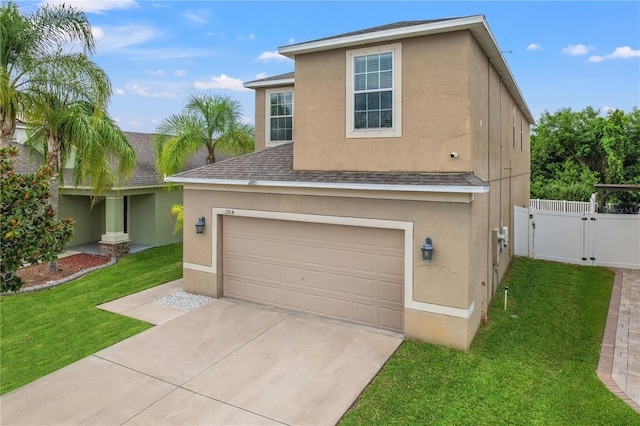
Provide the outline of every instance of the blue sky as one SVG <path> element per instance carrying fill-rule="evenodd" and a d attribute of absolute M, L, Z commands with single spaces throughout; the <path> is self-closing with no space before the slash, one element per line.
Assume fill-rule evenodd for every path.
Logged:
<path fill-rule="evenodd" d="M 120 0 L 102 1 L 66 1 L 85 10 L 92 25 L 98 48 L 94 60 L 108 72 L 114 92 L 109 112 L 125 131 L 153 132 L 161 120 L 182 110 L 186 96 L 198 89 L 231 96 L 241 102 L 246 121 L 254 122 L 254 91 L 243 89 L 242 82 L 295 70 L 293 61 L 276 54 L 278 47 L 399 21 L 432 19 L 484 14 L 507 60 L 513 74 L 535 118 L 545 110 L 553 112 L 566 106 L 578 111 L 590 105 L 598 109 L 618 108 L 627 111 L 640 105 L 640 1 L 575 2 L 538 1 L 534 2 L 446 2 L 420 1 L 294 2 L 150 1 Z M 18 2 L 26 10 L 36 8 L 40 2 Z"/>

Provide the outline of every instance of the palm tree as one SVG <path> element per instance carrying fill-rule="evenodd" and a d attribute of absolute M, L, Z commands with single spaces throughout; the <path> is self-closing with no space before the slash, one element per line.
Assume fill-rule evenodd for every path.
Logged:
<path fill-rule="evenodd" d="M 156 155 L 156 168 L 159 175 L 170 175 L 180 172 L 192 156 L 205 147 L 208 153 L 207 164 L 215 163 L 217 154 L 234 155 L 245 154 L 254 151 L 254 129 L 252 125 L 240 123 L 241 112 L 240 103 L 226 96 L 199 93 L 190 95 L 181 114 L 173 115 L 164 120 L 158 127 L 153 142 Z"/>
<path fill-rule="evenodd" d="M 95 46 L 90 25 L 83 11 L 67 6 L 42 6 L 32 15 L 21 15 L 15 3 L 9 2 L 0 8 L 0 146 L 10 145 L 18 114 L 29 124 L 30 145 L 42 152 L 58 181 L 52 182 L 50 203 L 57 213 L 59 185 L 63 180 L 63 166 L 73 157 L 73 183 L 90 182 L 92 199 L 115 183 L 116 177 L 121 178 L 131 173 L 135 164 L 135 153 L 122 132 L 106 112 L 111 92 L 111 84 L 105 72 L 86 56 L 94 52 Z M 70 43 L 75 43 L 81 47 L 81 53 L 69 51 Z M 49 270 L 57 270 L 56 262 L 49 264 Z"/>
<path fill-rule="evenodd" d="M 22 16 L 16 4 L 10 1 L 0 7 L 0 147 L 9 146 L 12 140 L 17 118 L 21 113 L 34 107 L 33 91 L 43 84 L 60 81 L 55 72 L 63 67 L 71 71 L 75 70 L 79 76 L 83 75 L 85 62 L 80 55 L 66 54 L 62 51 L 70 43 L 77 43 L 84 55 L 93 53 L 96 49 L 90 26 L 85 14 L 80 10 L 64 5 L 53 6 L 43 5 L 35 13 Z"/>

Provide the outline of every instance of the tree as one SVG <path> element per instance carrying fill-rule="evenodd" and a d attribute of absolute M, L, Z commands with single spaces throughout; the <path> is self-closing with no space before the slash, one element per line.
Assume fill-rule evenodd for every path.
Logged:
<path fill-rule="evenodd" d="M 190 95 L 181 114 L 172 115 L 163 121 L 156 130 L 157 134 L 153 140 L 156 157 L 156 168 L 159 175 L 170 175 L 180 172 L 190 158 L 203 148 L 206 148 L 208 153 L 207 164 L 215 163 L 217 154 L 236 155 L 245 154 L 254 151 L 254 127 L 240 122 L 241 111 L 239 102 L 228 97 L 201 93 Z"/>
<path fill-rule="evenodd" d="M 51 6 L 43 5 L 35 13 L 28 15 L 21 15 L 16 3 L 10 2 L 0 6 L 0 147 L 10 146 L 15 129 L 17 116 L 37 105 L 32 96 L 35 89 L 59 80 L 57 73 L 60 69 L 68 70 L 67 75 L 77 71 L 77 81 L 84 77 L 83 68 L 86 55 L 94 52 L 95 46 L 90 25 L 83 11 L 64 5 Z M 83 54 L 66 54 L 63 49 L 69 43 L 78 43 Z"/>
<path fill-rule="evenodd" d="M 531 140 L 531 198 L 559 199 L 586 201 L 595 190 L 596 183 L 618 184 L 640 184 L 640 112 L 636 107 L 629 113 L 619 110 L 611 110 L 604 115 L 590 106 L 583 110 L 575 112 L 570 109 L 562 109 L 553 114 L 545 111 L 533 130 Z M 617 193 L 618 201 L 638 203 L 638 195 L 631 193 Z"/>
<path fill-rule="evenodd" d="M 106 112 L 111 92 L 111 84 L 105 72 L 86 55 L 94 52 L 94 42 L 90 25 L 83 12 L 68 6 L 42 6 L 33 15 L 21 15 L 15 4 L 9 2 L 0 12 L 2 44 L 0 51 L 2 69 L 0 71 L 0 115 L 3 144 L 11 140 L 18 111 L 28 125 L 30 146 L 43 153 L 49 166 L 59 181 L 52 184 L 50 201 L 56 213 L 58 209 L 58 189 L 63 182 L 63 167 L 73 158 L 73 179 L 75 184 L 90 182 L 92 199 L 112 186 L 116 179 L 128 176 L 135 166 L 135 153 L 122 132 Z M 80 43 L 83 52 L 65 52 L 71 42 Z M 57 270 L 56 262 L 52 261 L 48 269 Z"/>
<path fill-rule="evenodd" d="M 2 250 L 0 257 L 0 292 L 17 291 L 22 287 L 22 280 L 14 272 L 26 262 L 31 263 L 46 262 L 55 259 L 64 246 L 70 242 L 73 231 L 73 221 L 69 219 L 56 220 L 53 208 L 48 204 L 49 190 L 48 181 L 53 173 L 48 166 L 41 167 L 36 173 L 23 175 L 14 173 L 11 157 L 18 155 L 17 148 L 1 148 L 0 153 L 0 239 Z"/>

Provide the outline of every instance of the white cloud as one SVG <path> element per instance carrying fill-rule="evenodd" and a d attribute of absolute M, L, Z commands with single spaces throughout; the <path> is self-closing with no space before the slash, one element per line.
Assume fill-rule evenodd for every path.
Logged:
<path fill-rule="evenodd" d="M 120 117 L 115 117 L 113 118 L 114 122 L 118 123 L 118 124 L 122 122 L 122 118 Z"/>
<path fill-rule="evenodd" d="M 98 26 L 92 26 L 91 31 L 93 36 L 95 40 L 98 40 L 104 37 L 104 31 Z"/>
<path fill-rule="evenodd" d="M 97 51 L 101 53 L 117 51 L 127 47 L 145 43 L 161 36 L 161 32 L 152 27 L 137 25 L 128 25 L 124 26 L 115 26 L 93 27 L 95 32 L 100 37 L 96 37 L 97 45 Z"/>
<path fill-rule="evenodd" d="M 188 20 L 195 23 L 200 24 L 205 24 L 208 22 L 208 18 L 210 14 L 208 10 L 202 9 L 194 10 L 188 9 L 181 15 Z"/>
<path fill-rule="evenodd" d="M 86 0 L 46 0 L 41 3 L 46 3 L 54 5 L 63 4 L 63 3 L 80 9 L 87 13 L 101 13 L 109 10 L 118 9 L 129 9 L 138 7 L 138 4 L 136 0 L 110 0 L 106 1 Z"/>
<path fill-rule="evenodd" d="M 291 44 L 295 43 L 295 39 L 294 38 L 290 38 L 288 41 L 289 44 Z"/>
<path fill-rule="evenodd" d="M 128 124 L 135 127 L 141 127 L 143 123 L 137 120 L 130 120 L 129 122 L 128 120 Z"/>
<path fill-rule="evenodd" d="M 216 50 L 210 49 L 190 49 L 175 47 L 165 47 L 167 48 L 149 49 L 127 49 L 129 50 L 119 52 L 120 55 L 126 55 L 128 59 L 139 61 L 162 60 L 190 59 L 198 57 L 216 56 L 217 54 Z"/>
<path fill-rule="evenodd" d="M 526 50 L 532 51 L 537 50 L 542 50 L 542 47 L 539 45 L 535 43 L 531 43 L 531 44 L 527 46 Z"/>
<path fill-rule="evenodd" d="M 244 115 L 240 117 L 240 121 L 245 124 L 252 124 L 254 123 L 254 119 L 250 117 Z"/>
<path fill-rule="evenodd" d="M 245 91 L 250 90 L 243 87 L 243 83 L 242 80 L 229 77 L 222 73 L 219 77 L 213 76 L 210 81 L 195 81 L 193 86 L 197 89 L 220 89 L 236 91 Z"/>
<path fill-rule="evenodd" d="M 164 75 L 164 70 L 153 70 L 155 71 L 149 70 L 145 70 L 144 73 L 156 76 L 159 76 Z"/>
<path fill-rule="evenodd" d="M 576 55 L 582 55 L 586 54 L 590 51 L 595 50 L 594 46 L 589 46 L 581 44 L 576 44 L 578 45 L 568 45 L 567 47 L 562 49 L 562 53 L 569 55 L 575 56 Z"/>
<path fill-rule="evenodd" d="M 186 70 L 175 70 L 173 73 L 175 76 L 182 77 L 188 74 Z"/>
<path fill-rule="evenodd" d="M 635 50 L 628 46 L 622 47 L 617 47 L 613 53 L 602 56 L 593 55 L 589 59 L 590 62 L 599 62 L 604 60 L 613 59 L 625 59 L 635 57 L 640 57 L 640 50 Z"/>
<path fill-rule="evenodd" d="M 236 39 L 239 41 L 246 41 L 255 40 L 256 37 L 254 33 L 251 33 L 247 36 L 243 36 L 245 35 L 240 36 L 236 36 Z"/>
<path fill-rule="evenodd" d="M 258 79 L 262 79 L 267 77 L 268 76 L 267 73 L 262 72 L 258 74 L 256 74 L 255 78 Z"/>
<path fill-rule="evenodd" d="M 115 94 L 118 95 L 124 96 L 125 94 L 124 90 L 120 88 L 119 88 L 115 90 Z"/>
<path fill-rule="evenodd" d="M 149 118 L 148 121 L 154 124 L 159 124 L 160 122 L 160 120 L 153 118 Z"/>
<path fill-rule="evenodd" d="M 126 87 L 126 88 L 141 96 L 145 97 L 158 98 L 177 98 L 178 94 L 174 92 L 169 91 L 157 92 L 151 92 L 148 87 L 143 86 L 139 86 L 137 83 L 132 85 Z"/>
<path fill-rule="evenodd" d="M 276 51 L 265 51 L 259 55 L 257 59 L 262 61 L 262 62 L 266 63 L 273 60 L 278 61 L 282 61 L 288 59 L 288 58 L 280 54 Z"/>

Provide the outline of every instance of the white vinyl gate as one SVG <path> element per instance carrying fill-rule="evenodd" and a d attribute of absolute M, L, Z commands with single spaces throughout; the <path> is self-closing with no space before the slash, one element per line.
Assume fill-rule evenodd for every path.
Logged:
<path fill-rule="evenodd" d="M 640 269 L 640 216 L 590 213 L 573 213 L 537 210 L 515 207 L 514 224 L 514 249 L 515 255 L 574 264 L 603 266 L 632 269 Z"/>

